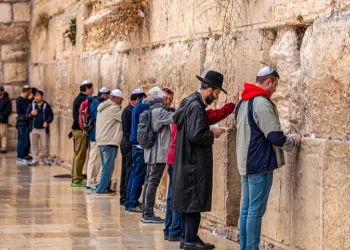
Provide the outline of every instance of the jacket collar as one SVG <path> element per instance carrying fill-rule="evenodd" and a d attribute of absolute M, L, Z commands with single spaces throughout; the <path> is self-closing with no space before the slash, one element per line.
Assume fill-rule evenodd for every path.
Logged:
<path fill-rule="evenodd" d="M 244 89 L 241 95 L 243 101 L 246 101 L 251 99 L 257 96 L 264 96 L 268 98 L 268 100 L 271 96 L 272 95 L 263 89 L 259 87 L 254 84 L 249 83 L 245 83 L 244 85 Z"/>

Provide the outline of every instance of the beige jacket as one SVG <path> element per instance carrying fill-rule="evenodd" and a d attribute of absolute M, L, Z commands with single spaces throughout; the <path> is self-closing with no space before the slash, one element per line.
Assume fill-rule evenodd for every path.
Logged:
<path fill-rule="evenodd" d="M 109 99 L 101 103 L 98 107 L 98 111 L 96 125 L 96 141 L 98 146 L 107 145 L 111 145 L 120 146 L 122 138 L 122 113 L 121 106 L 116 104 Z"/>

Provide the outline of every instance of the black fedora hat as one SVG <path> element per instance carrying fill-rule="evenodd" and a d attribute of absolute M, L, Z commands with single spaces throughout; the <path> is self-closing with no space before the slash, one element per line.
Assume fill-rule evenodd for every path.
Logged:
<path fill-rule="evenodd" d="M 213 87 L 214 88 L 219 89 L 225 93 L 226 94 L 228 93 L 222 88 L 223 82 L 223 78 L 224 78 L 222 74 L 218 72 L 214 71 L 208 71 L 204 78 L 197 76 L 198 79 L 203 82 Z"/>

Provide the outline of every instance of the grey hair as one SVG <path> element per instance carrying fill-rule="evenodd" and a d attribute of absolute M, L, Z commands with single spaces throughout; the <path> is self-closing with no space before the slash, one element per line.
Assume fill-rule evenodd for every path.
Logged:
<path fill-rule="evenodd" d="M 164 99 L 167 97 L 169 97 L 169 96 L 165 91 L 161 91 L 157 93 L 157 97 L 158 97 L 163 100 Z"/>

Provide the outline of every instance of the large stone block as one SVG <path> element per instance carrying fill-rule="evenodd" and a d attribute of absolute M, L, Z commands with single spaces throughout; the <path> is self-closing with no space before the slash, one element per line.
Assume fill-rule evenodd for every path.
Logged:
<path fill-rule="evenodd" d="M 350 173 L 350 143 L 326 141 L 324 172 L 324 178 L 323 213 L 324 228 L 323 231 L 324 249 L 333 249 L 335 250 L 350 249 L 350 241 L 349 237 L 350 231 L 349 227 L 350 215 L 350 195 L 349 197 L 350 189 L 349 181 Z"/>
<path fill-rule="evenodd" d="M 292 222 L 294 246 L 303 249 L 320 249 L 322 245 L 321 237 L 322 233 L 322 192 L 323 188 L 322 177 L 324 142 L 323 140 L 305 140 L 302 145 L 300 151 L 293 164 L 292 171 L 292 194 L 291 198 L 292 210 Z"/>
<path fill-rule="evenodd" d="M 17 128 L 13 127 L 9 127 L 8 129 L 7 138 L 9 140 L 13 140 L 17 139 L 18 135 L 18 133 Z"/>
<path fill-rule="evenodd" d="M 13 9 L 14 21 L 17 22 L 29 22 L 31 17 L 30 16 L 30 5 L 29 1 L 28 3 L 23 2 L 25 3 L 16 3 L 13 5 Z"/>
<path fill-rule="evenodd" d="M 24 45 L 8 44 L 1 46 L 1 58 L 2 62 L 25 62 L 27 59 L 27 52 L 28 46 Z"/>
<path fill-rule="evenodd" d="M 13 113 L 9 116 L 9 119 L 8 124 L 13 127 L 17 126 L 16 125 L 16 122 L 17 114 Z"/>
<path fill-rule="evenodd" d="M 26 24 L 10 24 L 12 25 L 4 24 L 0 24 L 0 44 L 14 42 L 28 41 L 28 25 Z"/>
<path fill-rule="evenodd" d="M 11 4 L 5 3 L 0 3 L 0 14 L 1 12 L 0 19 L 0 23 L 8 23 L 12 22 L 12 11 Z"/>
<path fill-rule="evenodd" d="M 27 80 L 27 67 L 26 69 L 27 64 L 25 63 L 6 63 L 3 65 L 4 69 L 4 82 L 7 83 L 19 82 L 23 82 Z"/>

